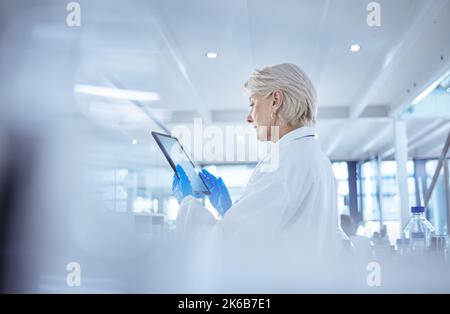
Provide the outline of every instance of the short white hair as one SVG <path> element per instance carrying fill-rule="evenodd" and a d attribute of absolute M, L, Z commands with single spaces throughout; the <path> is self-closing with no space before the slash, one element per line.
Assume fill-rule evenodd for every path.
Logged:
<path fill-rule="evenodd" d="M 283 94 L 284 98 L 282 107 L 279 113 L 281 118 L 286 124 L 297 127 L 315 124 L 317 111 L 316 96 L 316 92 L 312 83 L 306 74 L 301 68 L 294 64 L 288 63 L 283 63 L 254 71 L 249 79 L 244 86 L 252 94 L 257 94 L 267 96 L 279 89 Z"/>

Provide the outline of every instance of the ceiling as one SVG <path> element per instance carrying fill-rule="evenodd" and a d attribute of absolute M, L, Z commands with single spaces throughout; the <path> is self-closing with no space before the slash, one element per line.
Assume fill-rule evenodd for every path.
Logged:
<path fill-rule="evenodd" d="M 317 130 L 323 150 L 334 160 L 358 160 L 380 155 L 384 158 L 392 158 L 394 154 L 394 119 L 428 86 L 450 70 L 450 0 L 377 0 L 381 8 L 381 27 L 369 27 L 366 21 L 368 1 L 358 0 L 210 0 L 120 1 L 80 0 L 82 24 L 77 30 L 59 25 L 67 13 L 58 1 L 42 1 L 53 9 L 46 11 L 21 1 L 1 0 L 0 6 L 1 17 L 19 16 L 24 10 L 38 10 L 44 15 L 34 19 L 32 37 L 33 41 L 56 40 L 62 36 L 70 37 L 76 42 L 78 63 L 75 75 L 75 83 L 103 86 L 119 86 L 133 90 L 157 92 L 160 96 L 160 101 L 138 103 L 84 95 L 76 95 L 76 106 L 93 122 L 101 127 L 110 129 L 110 140 L 128 145 L 133 138 L 139 142 L 132 149 L 146 151 L 150 142 L 149 130 L 160 129 L 151 118 L 157 118 L 169 129 L 180 124 L 191 124 L 194 118 L 201 117 L 205 125 L 214 124 L 223 126 L 245 124 L 248 105 L 243 85 L 253 69 L 282 62 L 293 62 L 302 67 L 310 76 L 318 92 L 319 108 Z M 406 120 L 410 158 L 438 157 L 450 127 L 450 117 L 411 117 Z M 349 47 L 357 42 L 362 48 L 357 54 L 350 52 Z M 212 51 L 220 55 L 215 59 L 208 59 L 205 54 Z"/>

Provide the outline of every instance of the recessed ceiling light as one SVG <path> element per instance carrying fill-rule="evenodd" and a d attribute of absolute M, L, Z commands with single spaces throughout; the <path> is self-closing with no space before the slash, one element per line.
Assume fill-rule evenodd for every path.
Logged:
<path fill-rule="evenodd" d="M 133 145 L 136 145 L 138 143 L 137 139 L 133 139 L 132 142 Z"/>
<path fill-rule="evenodd" d="M 351 44 L 350 51 L 352 52 L 356 52 L 360 51 L 361 47 L 359 44 L 353 44 L 352 46 Z"/>
<path fill-rule="evenodd" d="M 208 58 L 213 59 L 218 57 L 218 53 L 212 52 L 208 52 L 206 55 Z"/>

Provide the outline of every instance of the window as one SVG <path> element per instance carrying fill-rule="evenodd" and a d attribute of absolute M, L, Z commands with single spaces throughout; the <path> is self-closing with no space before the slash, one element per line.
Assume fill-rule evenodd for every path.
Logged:
<path fill-rule="evenodd" d="M 368 234 L 372 234 L 380 231 L 380 219 L 386 225 L 388 237 L 393 244 L 396 239 L 400 238 L 402 226 L 400 224 L 401 209 L 397 183 L 397 165 L 396 161 L 382 161 L 378 169 L 378 160 L 372 160 L 360 164 L 358 172 L 358 191 L 359 201 L 363 214 L 364 227 L 368 229 Z M 408 161 L 407 165 L 408 179 L 409 201 L 412 206 L 416 204 L 414 169 L 414 161 Z M 378 171 L 380 171 L 380 178 L 378 178 Z M 377 183 L 380 179 L 380 184 Z"/>
<path fill-rule="evenodd" d="M 442 168 L 441 171 L 430 199 L 427 214 L 428 218 L 435 228 L 436 234 L 442 235 L 447 234 L 447 218 L 446 207 L 445 184 L 444 171 Z M 427 186 L 430 186 L 435 171 L 438 164 L 438 160 L 430 160 L 426 162 L 425 166 L 427 178 Z M 450 165 L 448 158 L 446 162 Z"/>
<path fill-rule="evenodd" d="M 337 181 L 337 190 L 338 210 L 338 214 L 350 215 L 349 204 L 349 192 L 348 175 L 348 171 L 347 162 L 334 162 L 332 165 L 333 171 Z"/>
<path fill-rule="evenodd" d="M 107 210 L 122 212 L 127 212 L 127 206 L 128 194 L 125 185 L 125 179 L 128 174 L 128 169 L 108 169 L 96 171 L 93 177 L 93 181 L 95 185 L 98 198 L 103 204 Z"/>

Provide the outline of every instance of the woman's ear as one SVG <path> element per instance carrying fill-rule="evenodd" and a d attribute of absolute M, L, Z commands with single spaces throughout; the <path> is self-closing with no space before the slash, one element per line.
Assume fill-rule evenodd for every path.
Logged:
<path fill-rule="evenodd" d="M 274 100 L 272 106 L 272 112 L 274 113 L 278 113 L 282 106 L 284 97 L 283 93 L 279 90 L 277 90 L 273 92 L 273 96 Z"/>

